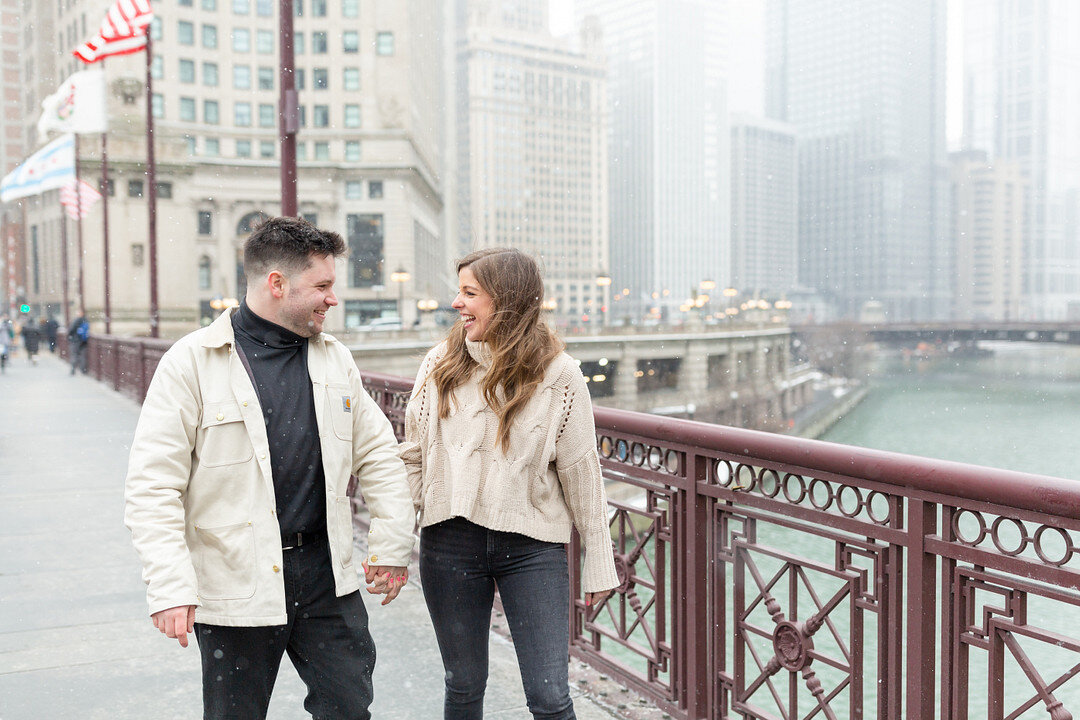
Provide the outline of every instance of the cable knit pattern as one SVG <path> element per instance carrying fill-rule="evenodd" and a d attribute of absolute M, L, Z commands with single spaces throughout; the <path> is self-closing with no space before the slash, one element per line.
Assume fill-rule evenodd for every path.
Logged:
<path fill-rule="evenodd" d="M 490 352 L 483 343 L 468 342 L 468 350 L 480 366 L 468 383 L 456 388 L 449 418 L 438 418 L 438 393 L 429 375 L 446 350 L 445 342 L 430 351 L 421 366 L 406 412 L 405 440 L 398 451 L 407 468 L 413 501 L 420 513 L 421 528 L 458 516 L 493 530 L 514 532 L 544 541 L 564 543 L 570 540 L 572 526 L 576 526 L 586 551 L 582 583 L 583 592 L 601 591 L 618 586 L 608 525 L 606 496 L 597 451 L 591 402 L 586 383 L 575 361 L 564 352 L 551 363 L 540 386 L 511 425 L 508 451 L 504 454 L 496 445 L 498 418 L 483 399 L 479 384 L 489 364 Z"/>

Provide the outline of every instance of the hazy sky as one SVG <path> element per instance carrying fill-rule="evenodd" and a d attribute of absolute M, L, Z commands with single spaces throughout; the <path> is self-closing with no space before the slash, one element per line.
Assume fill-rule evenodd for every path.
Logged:
<path fill-rule="evenodd" d="M 740 57 L 740 67 L 755 66 L 762 68 L 761 73 L 736 73 L 729 77 L 730 111 L 758 115 L 764 114 L 764 12 L 767 0 L 728 0 L 728 14 L 730 46 L 729 57 Z M 949 149 L 959 148 L 962 127 L 961 103 L 962 71 L 962 0 L 947 0 L 948 14 L 947 103 L 947 133 Z M 573 33 L 573 0 L 550 0 L 552 32 L 558 36 Z"/>

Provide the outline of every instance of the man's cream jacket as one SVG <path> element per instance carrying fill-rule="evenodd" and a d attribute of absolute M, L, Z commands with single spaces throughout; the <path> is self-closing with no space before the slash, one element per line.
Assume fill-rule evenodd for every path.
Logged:
<path fill-rule="evenodd" d="M 235 350 L 230 310 L 211 324 L 179 340 L 163 356 L 147 392 L 132 445 L 126 484 L 125 521 L 143 565 L 150 614 L 176 606 L 195 605 L 197 622 L 231 626 L 262 626 L 286 623 L 281 541 L 263 412 L 248 374 Z M 370 514 L 369 561 L 373 565 L 406 566 L 411 556 L 415 516 L 404 466 L 396 453 L 396 440 L 390 424 L 363 386 L 350 352 L 330 335 L 320 334 L 309 340 L 308 358 L 326 487 L 327 534 L 338 596 L 359 589 L 358 559 L 354 560 L 352 515 L 347 490 L 350 475 L 356 475 Z"/>

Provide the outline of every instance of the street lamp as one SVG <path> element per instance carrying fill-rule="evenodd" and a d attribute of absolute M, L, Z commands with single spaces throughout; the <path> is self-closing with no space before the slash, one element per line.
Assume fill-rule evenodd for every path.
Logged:
<path fill-rule="evenodd" d="M 397 283 L 399 288 L 398 309 L 398 314 L 403 326 L 405 321 L 404 314 L 404 284 L 411 279 L 411 275 L 403 268 L 399 266 L 397 270 L 391 273 L 390 278 L 392 282 Z"/>
<path fill-rule="evenodd" d="M 600 304 L 601 318 L 601 325 L 606 327 L 607 293 L 607 289 L 612 283 L 612 277 L 602 271 L 596 275 L 595 281 L 601 292 L 601 300 Z"/>

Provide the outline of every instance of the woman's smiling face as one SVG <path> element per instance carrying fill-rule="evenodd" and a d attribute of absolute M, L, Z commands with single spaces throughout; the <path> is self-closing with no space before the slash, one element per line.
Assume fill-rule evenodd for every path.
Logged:
<path fill-rule="evenodd" d="M 490 294 L 481 287 L 470 267 L 466 266 L 459 269 L 459 291 L 451 306 L 458 311 L 465 325 L 466 335 L 468 340 L 476 342 L 483 339 L 494 312 L 493 300 Z"/>

